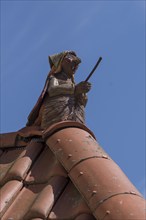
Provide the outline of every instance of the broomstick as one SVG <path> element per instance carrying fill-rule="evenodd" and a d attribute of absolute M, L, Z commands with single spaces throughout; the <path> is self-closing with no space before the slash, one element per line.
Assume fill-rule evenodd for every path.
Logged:
<path fill-rule="evenodd" d="M 89 79 L 91 77 L 98 66 L 102 59 L 102 57 L 99 57 L 98 61 L 97 62 L 92 70 L 88 76 L 85 80 L 86 83 Z"/>

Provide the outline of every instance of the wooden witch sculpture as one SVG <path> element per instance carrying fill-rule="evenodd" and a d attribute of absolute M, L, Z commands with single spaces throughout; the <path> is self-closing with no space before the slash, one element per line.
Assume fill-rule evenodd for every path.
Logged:
<path fill-rule="evenodd" d="M 74 75 L 78 67 L 81 62 L 81 59 L 77 57 L 76 53 L 73 51 L 66 51 L 55 55 L 49 56 L 49 61 L 51 69 L 47 77 L 45 85 L 41 94 L 36 104 L 29 115 L 28 118 L 27 126 L 39 126 L 43 129 L 47 128 L 51 125 L 58 122 L 67 120 L 76 121 L 84 124 L 85 122 L 84 109 L 86 105 L 87 101 L 87 97 L 86 93 L 90 91 L 91 85 L 89 82 L 83 81 L 76 85 L 74 79 Z"/>

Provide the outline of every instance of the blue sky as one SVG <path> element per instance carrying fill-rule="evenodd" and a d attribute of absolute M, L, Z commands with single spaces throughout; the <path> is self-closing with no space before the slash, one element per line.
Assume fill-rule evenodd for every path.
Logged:
<path fill-rule="evenodd" d="M 98 141 L 104 149 L 121 168 L 136 187 L 144 195 L 145 183 L 145 36 L 145 1 L 123 0 L 125 1 L 36 1 L 1 1 L 1 133 L 13 132 L 24 127 L 29 113 L 34 105 L 43 87 L 47 75 L 49 71 L 48 56 L 66 50 L 75 50 L 83 62 L 80 66 L 76 75 L 76 82 L 83 81 L 87 76 L 95 64 L 100 55 L 104 59 L 91 79 L 92 89 L 88 94 L 89 100 L 86 109 L 86 125 L 93 131 L 96 136 Z"/>

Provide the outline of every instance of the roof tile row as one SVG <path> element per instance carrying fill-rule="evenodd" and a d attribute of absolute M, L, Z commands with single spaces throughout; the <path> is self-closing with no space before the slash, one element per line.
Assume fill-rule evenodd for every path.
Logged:
<path fill-rule="evenodd" d="M 66 171 L 65 170 L 45 143 L 37 143 L 34 138 L 29 142 L 19 142 L 20 146 L 14 144 L 18 135 L 18 132 L 2 134 L 2 147 L 0 159 L 0 167 L 1 173 L 0 177 L 1 193 L 0 191 L 1 199 L 0 216 L 2 220 L 42 220 L 46 219 L 51 220 L 55 219 L 60 220 L 64 219 L 68 220 L 72 219 L 81 220 L 93 220 L 95 219 L 80 194 L 70 180 Z"/>
<path fill-rule="evenodd" d="M 17 132 L 9 133 L 1 135 L 0 167 L 1 172 L 0 179 L 1 192 L 0 193 L 1 199 L 0 216 L 1 220 L 86 220 L 105 219 L 109 220 L 114 219 L 145 219 L 144 215 L 145 202 L 141 195 L 121 170 L 104 151 L 95 140 L 88 128 L 76 122 L 60 122 L 43 132 L 38 128 L 24 128 Z"/>

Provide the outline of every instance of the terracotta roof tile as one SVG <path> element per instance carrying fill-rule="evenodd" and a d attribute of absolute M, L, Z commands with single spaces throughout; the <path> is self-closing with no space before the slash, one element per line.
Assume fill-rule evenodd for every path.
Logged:
<path fill-rule="evenodd" d="M 46 186 L 42 189 L 41 190 L 39 194 L 33 204 L 30 208 L 26 216 L 24 217 L 27 219 L 36 218 L 34 217 L 39 217 L 44 219 L 47 218 L 47 217 L 53 206 L 56 201 L 64 189 L 67 183 L 67 179 L 65 177 L 57 176 L 58 177 L 53 177 Z M 36 188 L 37 184 L 35 187 Z"/>
<path fill-rule="evenodd" d="M 142 196 L 129 180 L 116 163 L 112 160 L 109 157 L 101 148 L 96 141 L 89 141 L 89 133 L 81 127 L 82 128 L 69 127 L 64 129 L 64 125 L 61 121 L 58 130 L 58 124 L 54 125 L 54 130 L 56 127 L 56 133 L 53 133 L 50 137 L 49 129 L 46 131 L 48 136 L 46 142 L 49 147 L 56 156 L 56 157 L 64 167 L 66 169 L 71 180 L 85 200 L 89 207 L 91 211 L 97 219 L 102 219 L 106 217 L 108 219 L 134 219 L 137 214 L 134 214 L 130 217 L 128 213 L 135 213 L 136 211 L 135 207 L 137 202 L 142 203 L 139 206 L 138 213 L 139 219 L 145 219 L 145 212 L 144 207 L 145 201 Z M 125 202 L 127 197 L 129 194 L 129 198 L 128 202 L 133 205 L 125 207 L 124 209 L 122 205 L 116 203 L 116 198 L 112 204 L 113 208 L 115 202 L 117 207 L 115 212 L 108 209 L 108 206 L 104 206 L 104 210 L 100 204 L 106 203 L 107 199 L 109 202 L 113 197 L 117 198 L 118 202 L 118 195 L 123 195 Z M 84 151 L 91 153 L 90 157 Z M 101 217 L 99 217 L 98 213 L 102 213 Z M 117 211 L 119 216 L 114 213 Z M 135 200 L 132 199 L 131 194 L 135 199 Z M 94 152 L 93 156 L 90 151 Z M 66 122 L 66 128 L 68 123 Z M 62 129 L 60 128 L 62 123 Z M 71 162 L 72 158 L 75 158 Z M 124 218 L 121 218 L 122 214 Z M 138 199 L 140 196 L 141 200 Z M 135 205 L 132 203 L 135 202 Z M 90 136 L 90 140 L 92 139 Z M 95 150 L 93 150 L 95 146 Z M 78 156 L 77 151 L 79 154 Z"/>
<path fill-rule="evenodd" d="M 44 220 L 41 218 L 33 218 L 30 220 Z"/>
<path fill-rule="evenodd" d="M 44 220 L 41 218 L 33 218 L 30 220 Z"/>
<path fill-rule="evenodd" d="M 28 174 L 25 180 L 25 181 L 27 184 L 36 183 L 44 183 L 48 182 L 50 178 L 57 175 L 67 177 L 67 173 L 66 172 L 62 166 L 58 161 L 54 155 L 50 150 L 48 147 L 45 147 L 43 151 L 40 155 L 38 159 L 37 158 L 37 163 L 34 164 L 34 165 Z"/>
<path fill-rule="evenodd" d="M 65 189 L 63 193 L 57 202 L 57 203 L 52 210 L 48 218 L 48 220 L 57 219 L 55 220 L 62 219 L 74 219 L 80 214 L 85 213 L 89 214 L 91 213 L 89 209 L 85 203 L 85 202 L 72 183 L 70 182 Z"/>
<path fill-rule="evenodd" d="M 77 188 L 80 188 L 80 192 L 85 196 L 85 198 L 94 213 L 95 208 L 96 209 L 97 209 L 104 197 L 105 198 L 109 198 L 109 197 L 120 193 L 127 192 L 127 193 L 131 191 L 136 193 L 137 195 L 141 196 L 141 195 L 133 185 L 129 182 L 127 178 L 119 168 L 119 167 L 114 164 L 111 165 L 111 161 L 104 159 L 101 163 L 101 160 L 96 158 L 92 158 L 79 164 L 78 166 L 71 171 L 69 175 L 71 179 L 76 181 L 76 184 Z M 87 171 L 87 167 L 94 167 L 96 168 L 96 173 L 94 169 L 89 169 Z M 79 176 L 80 172 L 81 170 L 83 174 Z M 123 183 L 120 179 L 124 179 Z M 99 177 L 103 176 L 103 178 Z M 82 186 L 81 188 L 78 186 Z"/>
<path fill-rule="evenodd" d="M 7 150 L 7 149 L 3 151 L 3 153 L 0 158 L 0 185 L 3 185 L 6 181 L 10 180 L 8 176 L 9 176 L 9 171 L 17 159 L 22 155 L 24 150 L 23 149 L 19 149 Z"/>
<path fill-rule="evenodd" d="M 109 157 L 99 145 L 92 136 L 85 131 L 81 129 L 72 127 L 72 128 L 65 129 L 58 132 L 60 133 L 56 134 L 55 135 L 55 139 L 53 135 L 52 136 L 49 140 L 48 145 L 50 146 L 51 150 L 57 154 L 59 159 L 62 163 L 65 168 L 68 172 L 77 164 L 84 160 L 85 159 L 94 158 Z M 90 145 L 90 148 L 86 146 Z M 53 146 L 53 150 L 52 148 L 51 146 Z M 62 148 L 63 145 L 63 150 Z"/>
<path fill-rule="evenodd" d="M 15 219 L 25 219 L 24 217 L 30 209 L 30 208 L 40 192 L 41 192 L 44 187 L 44 184 L 40 184 L 38 185 L 32 185 L 27 187 L 23 187 L 23 188 L 20 192 L 17 197 L 7 211 L 2 218 L 2 220 L 6 220 L 10 218 Z"/>
<path fill-rule="evenodd" d="M 79 215 L 79 216 L 74 219 L 76 220 L 95 220 L 95 218 L 90 214 L 83 214 Z"/>
<path fill-rule="evenodd" d="M 16 139 L 17 133 L 18 132 L 10 132 L 12 133 L 8 133 L 0 134 L 0 146 L 3 147 L 11 147 L 15 146 Z"/>
<path fill-rule="evenodd" d="M 1 220 L 65 220 L 88 220 L 101 219 L 112 220 L 116 215 L 116 220 L 125 219 L 127 215 L 130 220 L 133 220 L 133 216 L 145 220 L 139 213 L 143 213 L 143 199 L 140 194 L 128 180 L 118 166 L 114 164 L 110 158 L 103 150 L 95 140 L 91 131 L 78 123 L 64 122 L 53 126 L 43 134 L 44 140 L 41 138 L 42 132 L 38 127 L 24 128 L 19 131 L 1 135 L 2 143 L 0 162 L 1 174 L 0 178 L 1 192 L 1 201 L 0 216 Z M 129 201 L 131 212 L 127 212 L 126 202 Z M 123 215 L 120 207 L 124 207 L 125 211 Z"/>
<path fill-rule="evenodd" d="M 1 219 L 4 220 L 12 219 L 13 220 L 25 220 L 30 219 L 34 220 L 53 219 L 55 214 L 55 219 L 61 220 L 63 216 L 66 220 L 73 219 L 80 215 L 80 219 L 82 215 L 88 217 L 87 219 L 95 219 L 79 193 L 69 179 L 66 171 L 49 148 L 45 143 L 37 143 L 33 137 L 31 141 L 20 147 L 14 145 L 14 140 L 15 142 L 17 136 L 15 132 L 12 133 L 8 133 L 1 136 L 3 140 L 3 146 L 1 152 L 0 162 L 1 170 L 1 201 L 2 199 L 1 208 Z M 25 132 L 26 137 L 29 132 Z M 8 138 L 7 142 L 3 139 Z M 65 213 L 68 208 L 69 212 Z M 24 127 L 21 131 L 24 131 Z M 60 207 L 64 207 L 63 209 Z M 11 147 L 10 142 L 12 145 Z"/>
<path fill-rule="evenodd" d="M 16 197 L 22 187 L 23 183 L 22 185 L 22 182 L 15 180 L 11 180 L 13 181 L 9 181 L 1 188 L 0 193 L 1 200 L 0 213 L 3 214 L 3 213 L 8 206 L 10 206 L 10 205 L 12 202 Z"/>
<path fill-rule="evenodd" d="M 105 200 L 105 202 L 100 205 L 96 210 L 94 214 L 100 219 L 103 219 L 103 217 L 109 219 L 111 215 L 114 215 L 114 219 L 125 220 L 145 220 L 146 218 L 146 214 L 145 209 L 146 205 L 144 200 L 142 197 L 125 194 L 126 195 L 122 194 L 120 195 L 114 196 L 109 199 L 111 200 Z M 103 210 L 107 210 L 106 211 L 104 215 L 103 216 Z M 121 212 L 121 206 L 124 211 L 125 212 Z M 108 207 L 108 210 L 107 208 L 105 209 L 105 207 Z"/>
<path fill-rule="evenodd" d="M 1 185 L 2 185 L 6 182 L 14 179 L 17 180 L 21 180 L 25 178 L 27 172 L 35 159 L 39 154 L 40 153 L 42 148 L 42 144 L 33 142 L 30 142 L 27 147 L 27 149 L 25 148 L 14 148 L 14 150 L 5 150 L 0 159 L 1 163 Z"/>

